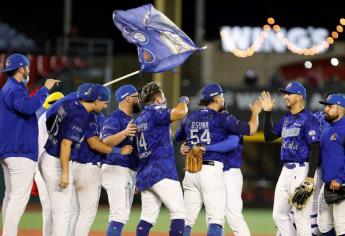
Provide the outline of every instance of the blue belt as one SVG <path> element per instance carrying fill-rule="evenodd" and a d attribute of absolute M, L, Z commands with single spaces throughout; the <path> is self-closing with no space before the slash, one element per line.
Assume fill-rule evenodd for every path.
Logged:
<path fill-rule="evenodd" d="M 293 169 L 299 166 L 300 167 L 301 167 L 305 166 L 305 162 L 297 163 L 290 162 L 286 162 L 285 164 L 284 162 L 284 166 L 288 169 Z"/>

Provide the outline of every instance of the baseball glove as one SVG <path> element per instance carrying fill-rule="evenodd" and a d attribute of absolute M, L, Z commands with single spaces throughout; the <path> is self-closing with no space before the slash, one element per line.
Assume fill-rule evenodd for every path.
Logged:
<path fill-rule="evenodd" d="M 185 171 L 187 171 L 191 173 L 194 173 L 200 171 L 202 167 L 203 158 L 203 154 L 204 152 L 201 145 L 196 145 L 191 148 L 191 150 L 186 154 L 185 161 Z"/>
<path fill-rule="evenodd" d="M 313 192 L 314 188 L 314 183 L 313 178 L 311 178 L 307 177 L 295 190 L 295 191 L 291 197 L 290 196 L 289 202 L 292 206 L 299 210 L 302 210 L 303 208 L 307 203 L 309 199 Z"/>
<path fill-rule="evenodd" d="M 338 190 L 331 190 L 329 184 L 326 184 L 324 188 L 324 195 L 325 201 L 327 204 L 331 204 L 338 203 L 343 200 L 345 200 L 345 187 L 343 186 Z"/>

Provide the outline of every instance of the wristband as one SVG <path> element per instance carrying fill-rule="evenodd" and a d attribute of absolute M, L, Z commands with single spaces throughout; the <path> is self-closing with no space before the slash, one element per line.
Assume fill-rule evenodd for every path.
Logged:
<path fill-rule="evenodd" d="M 183 96 L 179 98 L 179 103 L 183 103 L 188 104 L 189 99 L 187 98 L 189 97 Z"/>

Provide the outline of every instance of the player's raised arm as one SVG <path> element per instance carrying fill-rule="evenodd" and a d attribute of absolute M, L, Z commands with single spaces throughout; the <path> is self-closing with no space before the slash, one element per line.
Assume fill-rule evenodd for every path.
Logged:
<path fill-rule="evenodd" d="M 187 115 L 188 111 L 188 106 L 187 106 L 189 102 L 189 98 L 185 96 L 183 96 L 179 98 L 179 103 L 171 110 L 170 117 L 171 121 L 181 120 L 182 119 Z"/>
<path fill-rule="evenodd" d="M 271 99 L 270 93 L 265 91 L 263 91 L 260 97 L 262 108 L 264 111 L 264 133 L 265 141 L 268 142 L 274 141 L 276 139 L 280 137 L 280 136 L 273 132 L 272 112 L 272 110 L 275 104 L 275 100 L 273 99 Z"/>
<path fill-rule="evenodd" d="M 254 103 L 249 105 L 250 107 L 251 112 L 252 112 L 250 121 L 248 122 L 250 129 L 250 135 L 252 135 L 256 133 L 258 129 L 259 125 L 259 120 L 258 116 L 262 109 L 261 101 L 260 100 L 256 100 Z"/>

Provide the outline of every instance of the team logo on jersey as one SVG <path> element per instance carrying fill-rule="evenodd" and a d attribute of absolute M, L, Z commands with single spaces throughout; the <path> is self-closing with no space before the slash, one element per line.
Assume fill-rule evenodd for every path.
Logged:
<path fill-rule="evenodd" d="M 337 137 L 337 134 L 335 133 L 331 135 L 330 140 L 331 141 L 336 141 Z"/>
<path fill-rule="evenodd" d="M 284 138 L 291 137 L 295 137 L 299 135 L 300 134 L 300 130 L 302 129 L 298 128 L 294 127 L 296 128 L 283 128 L 282 133 L 282 137 Z"/>
<path fill-rule="evenodd" d="M 317 133 L 316 132 L 315 130 L 310 130 L 308 134 L 310 135 L 308 136 L 313 136 Z"/>

